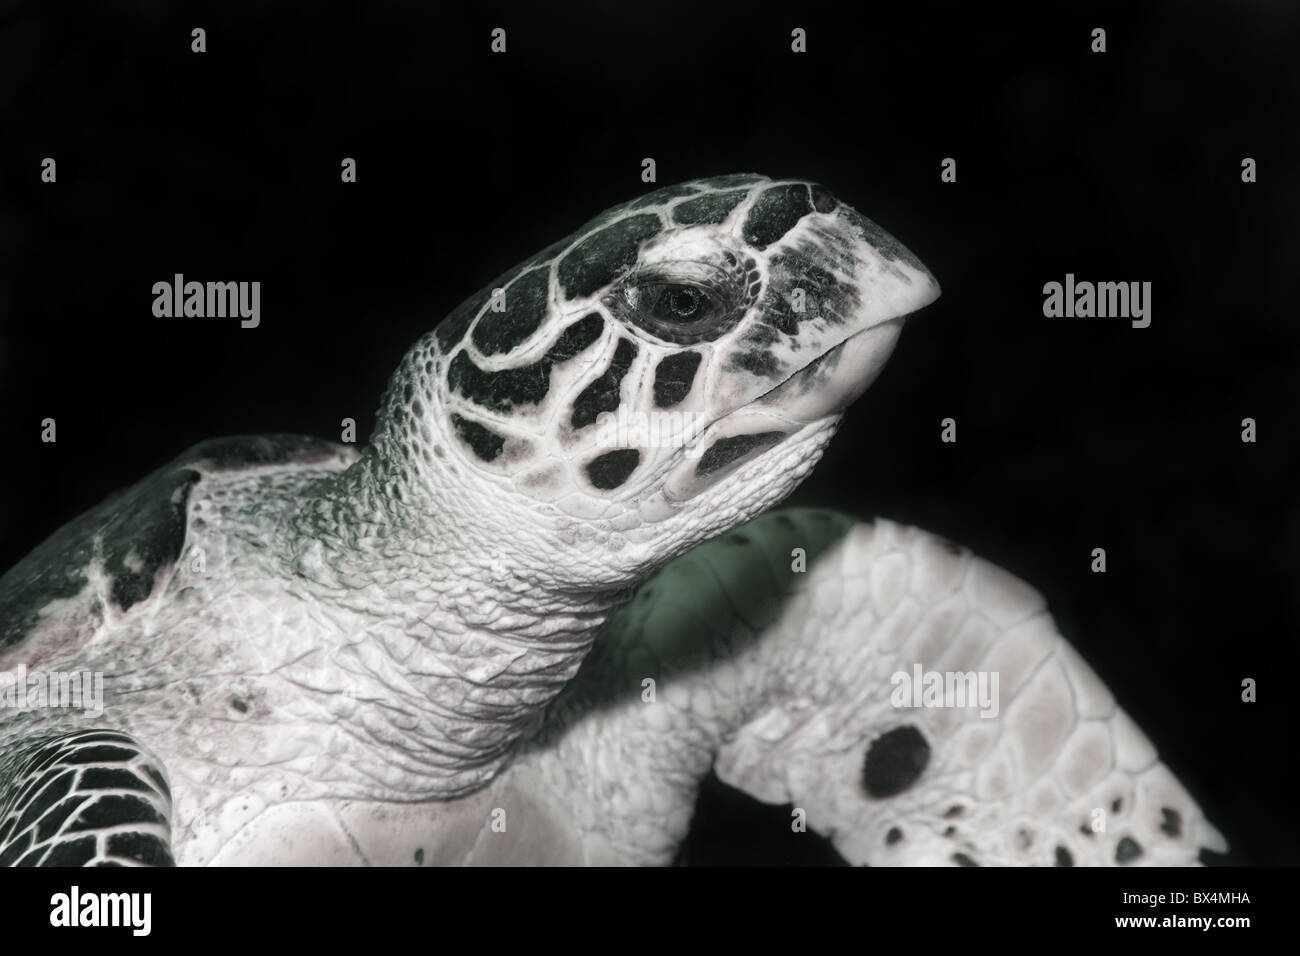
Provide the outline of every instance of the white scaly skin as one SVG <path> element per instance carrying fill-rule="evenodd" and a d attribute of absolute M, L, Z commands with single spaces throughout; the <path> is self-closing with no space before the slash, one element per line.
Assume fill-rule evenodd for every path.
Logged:
<path fill-rule="evenodd" d="M 472 356 L 488 372 L 536 360 L 577 319 L 598 309 L 606 318 L 596 347 L 550 369 L 550 390 L 536 406 L 487 415 L 448 387 L 446 369 L 457 344 L 428 335 L 410 351 L 392 381 L 372 444 L 360 457 L 342 448 L 334 461 L 201 471 L 187 504 L 188 530 L 182 559 L 146 601 L 117 616 L 109 608 L 72 650 L 55 613 L 0 663 L 105 672 L 105 709 L 94 725 L 127 731 L 165 764 L 174 796 L 173 847 L 177 863 L 409 863 L 416 845 L 431 863 L 469 856 L 486 817 L 484 785 L 502 771 L 515 744 L 577 669 L 609 610 L 666 560 L 759 513 L 789 492 L 813 467 L 845 407 L 875 376 L 898 336 L 898 318 L 932 301 L 939 288 L 911 257 L 846 207 L 810 213 L 762 254 L 740 236 L 747 214 L 769 183 L 763 180 L 722 224 L 667 228 L 641 247 L 633 272 L 704 262 L 714 271 L 721 255 L 754 256 L 765 286 L 785 295 L 805 277 L 771 257 L 794 243 L 835 275 L 842 298 L 824 303 L 833 320 L 817 317 L 769 348 L 775 373 L 756 375 L 731 363 L 763 313 L 751 306 L 728 334 L 697 347 L 705 356 L 696 386 L 681 407 L 707 416 L 701 448 L 725 437 L 777 429 L 784 439 L 702 480 L 682 444 L 647 449 L 632 476 L 612 491 L 583 482 L 579 465 L 596 451 L 590 431 L 578 435 L 564 424 L 574 397 L 606 366 L 620 336 L 637 338 L 640 352 L 620 392 L 623 408 L 650 412 L 655 360 L 677 350 L 614 318 L 602 305 L 627 272 L 580 296 L 566 296 L 552 260 L 547 312 L 529 341 L 508 356 Z M 507 436 L 506 453 L 488 467 L 472 454 L 450 426 L 452 413 L 474 417 Z M 45 710 L 0 725 L 0 743 L 66 728 L 66 712 Z"/>
<path fill-rule="evenodd" d="M 1223 852 L 1227 845 L 1098 678 L 1057 631 L 1040 594 L 1009 574 L 924 532 L 883 521 L 864 525 L 828 512 L 789 511 L 770 514 L 685 556 L 646 584 L 645 593 L 611 620 L 579 677 L 551 710 L 550 725 L 492 788 L 499 805 L 520 807 L 532 826 L 551 837 L 534 848 L 540 857 L 568 862 L 653 864 L 669 862 L 687 831 L 700 781 L 712 766 L 722 781 L 768 803 L 794 805 L 851 863 L 930 865 L 1194 865 L 1201 847 Z M 893 707 L 891 676 L 918 664 L 927 671 L 996 672 L 1000 676 L 997 714 L 971 709 Z M 863 786 L 864 758 L 873 740 L 900 726 L 917 727 L 931 751 L 920 777 L 896 794 L 872 795 Z M 807 573 L 790 573 L 791 550 L 800 546 L 808 553 Z M 494 847 L 486 833 L 477 848 L 489 860 Z M 642 691 L 647 676 L 657 683 L 652 703 Z"/>

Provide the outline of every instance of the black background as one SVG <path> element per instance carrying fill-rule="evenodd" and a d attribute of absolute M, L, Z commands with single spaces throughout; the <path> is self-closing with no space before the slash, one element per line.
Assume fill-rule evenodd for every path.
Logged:
<path fill-rule="evenodd" d="M 1290 4 L 1073 4 L 1068 11 L 986 9 L 984 5 L 860 4 L 479 4 L 471 15 L 417 3 L 248 6 L 244 13 L 144 3 L 0 3 L 0 570 L 9 567 L 63 522 L 205 437 L 284 430 L 337 438 L 344 416 L 368 433 L 385 381 L 407 347 L 466 296 L 611 204 L 641 193 L 640 160 L 656 159 L 660 184 L 744 170 L 814 179 L 901 238 L 940 279 L 944 297 L 910 323 L 884 375 L 851 411 L 822 464 L 791 500 L 915 524 L 963 543 L 1043 590 L 1059 622 L 1232 842 L 1231 863 L 1300 863 L 1295 811 L 1297 604 L 1292 582 L 1300 545 L 1295 466 L 1296 281 L 1300 215 L 1300 8 Z M 798 851 L 771 836 L 788 825 L 711 786 L 683 858 L 691 862 L 795 861 Z M 178 271 L 198 279 L 262 281 L 262 325 L 153 318 L 151 285 Z M 1041 286 L 1070 272 L 1080 279 L 1153 282 L 1153 324 L 1043 318 Z M 339 183 L 341 157 L 357 158 L 358 184 Z M 1240 703 L 1241 678 L 1259 680 L 1259 703 Z M 939 443 L 940 419 L 957 419 L 959 443 Z M 489 53 L 489 31 L 507 29 L 508 54 Z M 1090 550 L 1107 549 L 1109 573 L 1089 573 Z M 58 159 L 58 184 L 39 183 L 44 156 Z M 1241 157 L 1258 160 L 1259 183 L 1240 182 Z M 1092 27 L 1108 29 L 1108 53 L 1089 52 Z M 958 183 L 940 183 L 940 159 L 957 158 Z M 794 26 L 808 30 L 808 54 L 788 51 Z M 190 53 L 192 27 L 208 30 L 208 53 Z M 40 443 L 42 418 L 58 420 L 58 444 Z M 1238 440 L 1245 416 L 1259 421 L 1258 444 Z"/>

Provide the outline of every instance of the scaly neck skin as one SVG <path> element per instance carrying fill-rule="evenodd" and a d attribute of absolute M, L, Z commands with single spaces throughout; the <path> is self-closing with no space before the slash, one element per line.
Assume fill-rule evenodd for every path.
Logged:
<path fill-rule="evenodd" d="M 564 591 L 542 584 L 520 555 L 541 547 L 464 469 L 429 451 L 413 469 L 409 444 L 399 448 L 382 425 L 374 443 L 348 471 L 318 480 L 292 507 L 277 547 L 293 579 L 304 584 L 323 606 L 338 609 L 342 625 L 324 636 L 335 686 L 320 689 L 319 660 L 313 665 L 311 690 L 332 722 L 342 722 L 347 762 L 354 778 L 372 782 L 366 793 L 375 798 L 445 798 L 463 795 L 487 783 L 504 765 L 515 742 L 534 725 L 544 706 L 575 673 L 605 618 L 627 595 L 626 591 Z"/>

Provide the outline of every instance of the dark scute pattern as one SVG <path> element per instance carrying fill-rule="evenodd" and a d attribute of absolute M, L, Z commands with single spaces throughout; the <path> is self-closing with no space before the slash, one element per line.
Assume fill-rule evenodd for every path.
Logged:
<path fill-rule="evenodd" d="M 43 841 L 55 835 L 66 820 L 90 798 L 84 794 L 79 794 L 66 799 L 43 816 L 38 823 L 36 829 L 36 837 L 38 841 Z"/>
<path fill-rule="evenodd" d="M 480 291 L 461 303 L 438 324 L 435 330 L 435 337 L 443 354 L 448 354 L 464 337 L 478 313 L 482 310 L 489 300 L 492 289 L 501 287 L 502 283 L 498 282 Z"/>
<path fill-rule="evenodd" d="M 153 866 L 173 866 L 174 862 L 170 848 L 166 843 L 156 836 L 150 834 L 125 832 L 108 837 L 106 849 L 108 855 L 125 859 Z"/>
<path fill-rule="evenodd" d="M 125 789 L 152 792 L 152 788 L 130 770 L 111 768 L 91 767 L 83 771 L 77 788 L 81 790 L 106 789 Z"/>
<path fill-rule="evenodd" d="M 489 309 L 483 313 L 472 332 L 472 340 L 476 348 L 484 355 L 508 353 L 524 342 L 537 330 L 546 314 L 548 303 L 549 273 L 548 268 L 537 268 L 528 272 L 504 289 L 504 311 L 496 312 Z"/>
<path fill-rule="evenodd" d="M 572 299 L 590 296 L 613 281 L 635 262 L 641 242 L 657 234 L 662 227 L 659 216 L 651 214 L 642 214 L 619 220 L 584 239 L 561 259 L 558 265 L 558 277 L 566 297 Z"/>
<path fill-rule="evenodd" d="M 639 462 L 641 453 L 634 449 L 619 449 L 604 454 L 592 460 L 587 466 L 588 477 L 594 487 L 603 490 L 611 490 L 624 484 Z"/>
<path fill-rule="evenodd" d="M 811 184 L 810 189 L 814 208 L 817 212 L 824 213 L 828 213 L 834 210 L 838 204 L 837 200 L 834 197 L 826 188 L 818 184 Z"/>
<path fill-rule="evenodd" d="M 852 208 L 845 206 L 842 213 L 858 230 L 863 240 L 875 248 L 884 258 L 902 262 L 912 268 L 924 273 L 928 272 L 919 259 L 890 234 Z"/>
<path fill-rule="evenodd" d="M 833 274 L 815 262 L 812 255 L 801 249 L 789 249 L 772 257 L 770 268 L 775 272 L 791 276 L 790 285 L 780 288 L 769 288 L 762 297 L 760 307 L 761 320 L 785 335 L 797 335 L 799 323 L 820 317 L 831 323 L 840 324 L 857 309 L 857 292 L 850 287 L 843 285 Z M 798 312 L 792 308 L 792 295 L 794 287 L 804 291 L 804 311 Z"/>
<path fill-rule="evenodd" d="M 96 855 L 96 840 L 93 836 L 56 844 L 44 862 L 46 867 L 83 867 Z"/>
<path fill-rule="evenodd" d="M 21 867 L 32 867 L 39 866 L 46 854 L 50 851 L 51 847 L 47 846 L 38 846 L 17 862 L 16 866 Z"/>
<path fill-rule="evenodd" d="M 931 751 L 928 743 L 917 727 L 906 725 L 890 730 L 872 742 L 866 755 L 863 771 L 863 785 L 870 796 L 878 798 L 892 797 L 908 789 L 919 779 L 929 762 Z"/>
<path fill-rule="evenodd" d="M 448 386 L 479 406 L 500 412 L 509 412 L 518 405 L 537 404 L 549 393 L 551 367 L 575 356 L 595 342 L 603 329 L 604 323 L 599 313 L 591 313 L 565 329 L 546 355 L 531 364 L 494 371 L 482 370 L 464 351 L 458 352 L 449 365 L 447 373 Z"/>
<path fill-rule="evenodd" d="M 456 433 L 471 449 L 477 457 L 486 462 L 494 461 L 501 453 L 504 447 L 504 438 L 480 424 L 453 412 L 451 420 Z"/>
<path fill-rule="evenodd" d="M 598 339 L 604 327 L 604 320 L 600 313 L 592 312 L 576 322 L 568 326 L 546 356 L 548 360 L 556 365 L 572 358 L 581 353 Z"/>
<path fill-rule="evenodd" d="M 80 747 L 65 757 L 63 762 L 69 764 L 99 763 L 128 761 L 133 759 L 139 754 L 136 750 L 108 745 L 99 745 L 90 747 Z"/>
<path fill-rule="evenodd" d="M 807 187 L 802 184 L 782 184 L 765 189 L 750 209 L 743 230 L 745 240 L 761 250 L 783 237 L 801 218 L 812 210 Z"/>
<path fill-rule="evenodd" d="M 75 779 L 75 771 L 66 771 L 42 788 L 33 799 L 27 802 L 15 828 L 16 831 L 21 831 L 34 824 L 43 814 L 71 792 Z M 18 806 L 24 806 L 21 797 Z"/>
<path fill-rule="evenodd" d="M 769 446 L 781 440 L 785 433 L 775 431 L 735 436 L 719 439 L 704 452 L 696 466 L 696 476 L 705 477 L 723 468 L 757 448 Z"/>
<path fill-rule="evenodd" d="M 170 798 L 170 790 L 166 780 L 162 773 L 151 766 L 144 765 L 143 770 L 155 784 L 159 792 L 164 796 Z"/>
<path fill-rule="evenodd" d="M 548 393 L 550 364 L 544 359 L 525 366 L 494 371 L 486 371 L 478 367 L 465 351 L 460 351 L 450 363 L 447 375 L 449 388 L 482 407 L 501 412 L 509 412 L 517 405 L 538 403 Z"/>
<path fill-rule="evenodd" d="M 68 827 L 69 832 L 76 831 L 108 828 L 131 823 L 157 823 L 164 824 L 168 822 L 146 801 L 134 796 L 126 795 L 104 794 L 95 799 Z"/>
<path fill-rule="evenodd" d="M 582 428 L 595 423 L 599 413 L 616 411 L 620 404 L 620 387 L 622 380 L 630 369 L 638 350 L 636 345 L 630 339 L 620 339 L 610 365 L 601 375 L 586 386 L 575 400 L 571 417 L 571 425 L 575 428 Z"/>
<path fill-rule="evenodd" d="M 673 406 L 681 402 L 689 393 L 702 360 L 701 353 L 693 351 L 683 351 L 666 356 L 659 363 L 656 369 L 653 394 L 656 407 L 665 408 Z"/>
<path fill-rule="evenodd" d="M 727 192 L 706 194 L 683 202 L 674 207 L 672 213 L 674 221 L 683 225 L 714 224 L 723 222 L 748 194 L 748 190 L 741 189 Z"/>
<path fill-rule="evenodd" d="M 0 851 L 0 867 L 14 865 L 28 850 L 32 844 L 32 835 L 30 831 L 20 831 L 16 837 Z"/>

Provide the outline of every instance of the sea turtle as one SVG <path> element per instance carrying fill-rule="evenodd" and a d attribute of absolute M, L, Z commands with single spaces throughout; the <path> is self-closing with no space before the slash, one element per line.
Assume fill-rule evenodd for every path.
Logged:
<path fill-rule="evenodd" d="M 700 780 L 708 772 L 764 801 L 789 802 L 852 863 L 1194 862 L 1198 848 L 1223 842 L 1091 671 L 1058 635 L 1035 592 L 991 565 L 920 531 L 805 509 L 761 515 L 810 472 L 848 404 L 872 381 L 893 348 L 904 317 L 935 299 L 939 286 L 915 255 L 816 183 L 734 174 L 663 188 L 608 210 L 464 303 L 409 351 L 392 379 L 366 448 L 286 435 L 209 440 L 57 531 L 0 581 L 0 863 L 667 863 L 684 835 Z M 913 669 L 1000 675 L 996 714 L 897 697 L 897 675 Z M 79 674 L 102 675 L 102 704 L 62 707 Z"/>

